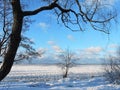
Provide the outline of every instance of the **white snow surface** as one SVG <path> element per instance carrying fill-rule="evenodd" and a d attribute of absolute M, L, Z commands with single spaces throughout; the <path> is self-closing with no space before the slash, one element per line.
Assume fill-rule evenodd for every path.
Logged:
<path fill-rule="evenodd" d="M 103 71 L 104 73 L 103 66 L 99 65 L 81 65 L 71 68 L 69 73 L 68 78 L 63 79 L 62 76 L 62 70 L 58 67 L 54 65 L 14 65 L 9 75 L 1 82 L 0 83 L 0 90 L 120 90 L 120 85 L 118 85 L 110 84 L 103 76 Z"/>

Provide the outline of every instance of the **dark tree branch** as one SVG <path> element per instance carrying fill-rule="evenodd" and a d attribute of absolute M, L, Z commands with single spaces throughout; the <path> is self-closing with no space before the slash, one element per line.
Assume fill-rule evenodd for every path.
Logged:
<path fill-rule="evenodd" d="M 33 11 L 25 11 L 23 12 L 23 16 L 26 16 L 35 15 L 40 12 L 46 10 L 50 10 L 54 8 L 55 6 L 56 8 L 56 2 L 59 0 L 55 0 L 54 2 L 47 6 L 44 6 L 37 9 Z"/>
<path fill-rule="evenodd" d="M 35 15 L 40 12 L 46 10 L 51 10 L 55 8 L 57 8 L 62 12 L 66 13 L 72 11 L 70 12 L 74 12 L 74 11 L 70 9 L 66 9 L 62 8 L 59 4 L 55 3 L 59 0 L 55 0 L 54 2 L 47 6 L 44 6 L 32 11 L 25 11 L 23 12 L 23 16 L 26 16 Z"/>

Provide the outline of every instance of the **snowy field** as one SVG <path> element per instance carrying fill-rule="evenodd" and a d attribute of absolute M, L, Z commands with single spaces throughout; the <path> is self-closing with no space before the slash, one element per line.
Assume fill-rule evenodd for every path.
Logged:
<path fill-rule="evenodd" d="M 69 73 L 68 78 L 64 79 L 62 79 L 62 70 L 58 67 L 54 65 L 14 65 L 11 72 L 10 73 L 1 83 L 0 81 L 0 90 L 120 90 L 120 86 L 118 85 L 114 85 L 109 83 L 103 76 L 103 66 L 99 65 L 82 65 L 71 68 Z"/>

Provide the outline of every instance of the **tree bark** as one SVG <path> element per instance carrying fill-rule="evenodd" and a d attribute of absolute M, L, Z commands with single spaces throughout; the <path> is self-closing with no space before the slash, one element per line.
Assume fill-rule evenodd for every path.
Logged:
<path fill-rule="evenodd" d="M 20 0 L 12 0 L 11 3 L 13 11 L 13 19 L 12 32 L 10 36 L 10 40 L 7 51 L 4 58 L 3 63 L 0 69 L 0 81 L 4 79 L 10 71 L 12 67 L 14 60 L 14 59 L 16 55 L 17 50 L 19 46 L 19 44 L 21 40 L 21 32 L 22 28 L 23 18 L 22 12 L 20 4 Z"/>
<path fill-rule="evenodd" d="M 67 78 L 68 74 L 69 67 L 66 67 L 65 74 L 64 73 L 63 78 Z"/>

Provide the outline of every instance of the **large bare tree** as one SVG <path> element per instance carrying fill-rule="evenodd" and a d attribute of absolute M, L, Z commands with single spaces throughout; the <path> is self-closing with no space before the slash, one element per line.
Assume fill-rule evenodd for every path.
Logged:
<path fill-rule="evenodd" d="M 109 23 L 116 15 L 113 9 L 112 10 L 111 6 L 109 10 L 109 5 L 100 2 L 105 0 L 37 0 L 39 1 L 34 0 L 30 0 L 31 3 L 32 2 L 37 2 L 41 4 L 44 3 L 43 5 L 40 5 L 40 7 L 30 11 L 25 11 L 23 7 L 23 1 L 25 0 L 1 0 L 0 5 L 5 5 L 5 3 L 6 1 L 8 6 L 9 5 L 10 8 L 9 8 L 12 13 L 12 17 L 13 17 L 11 21 L 12 23 L 12 28 L 10 24 L 10 33 L 8 38 L 8 44 L 6 48 L 7 49 L 5 53 L 2 65 L 0 69 L 0 80 L 3 80 L 7 75 L 10 71 L 14 61 L 16 54 L 17 51 L 21 41 L 21 35 L 23 28 L 23 23 L 25 19 L 26 16 L 30 16 L 35 15 L 42 12 L 42 11 L 51 10 L 56 14 L 58 22 L 62 22 L 66 28 L 68 28 L 73 31 L 83 31 L 85 30 L 87 25 L 92 27 L 95 30 L 101 31 L 105 33 L 109 33 L 109 29 L 110 23 Z M 27 6 L 29 2 L 29 1 L 26 1 Z M 76 26 L 79 28 L 74 28 Z M 2 47 L 1 44 L 0 47 Z M 2 3 L 3 1 L 4 3 Z M 30 7 L 32 7 L 31 5 Z M 90 2 L 87 2 L 88 1 Z"/>
<path fill-rule="evenodd" d="M 5 55 L 7 50 L 7 45 L 8 47 L 11 31 L 11 26 L 13 22 L 12 11 L 11 7 L 10 6 L 9 2 L 7 2 L 4 0 L 5 1 L 0 1 L 1 6 L 0 7 L 0 16 L 1 20 L 0 23 L 1 25 L 0 30 L 1 28 L 0 35 L 0 56 L 2 60 L 4 56 Z M 25 59 L 29 60 L 32 58 L 30 57 L 37 56 L 42 56 L 40 55 L 44 53 L 44 51 L 40 51 L 39 49 L 39 51 L 34 49 L 33 46 L 34 42 L 30 39 L 27 37 L 23 35 L 25 31 L 27 31 L 29 29 L 29 25 L 31 25 L 28 23 L 32 23 L 32 20 L 30 18 L 26 17 L 25 19 L 24 17 L 22 32 L 20 46 L 19 44 L 20 48 L 20 51 L 19 49 L 15 58 L 15 62 L 17 62 Z M 1 59 L 0 62 L 1 63 L 2 63 Z M 25 6 L 24 4 L 23 6 Z"/>

